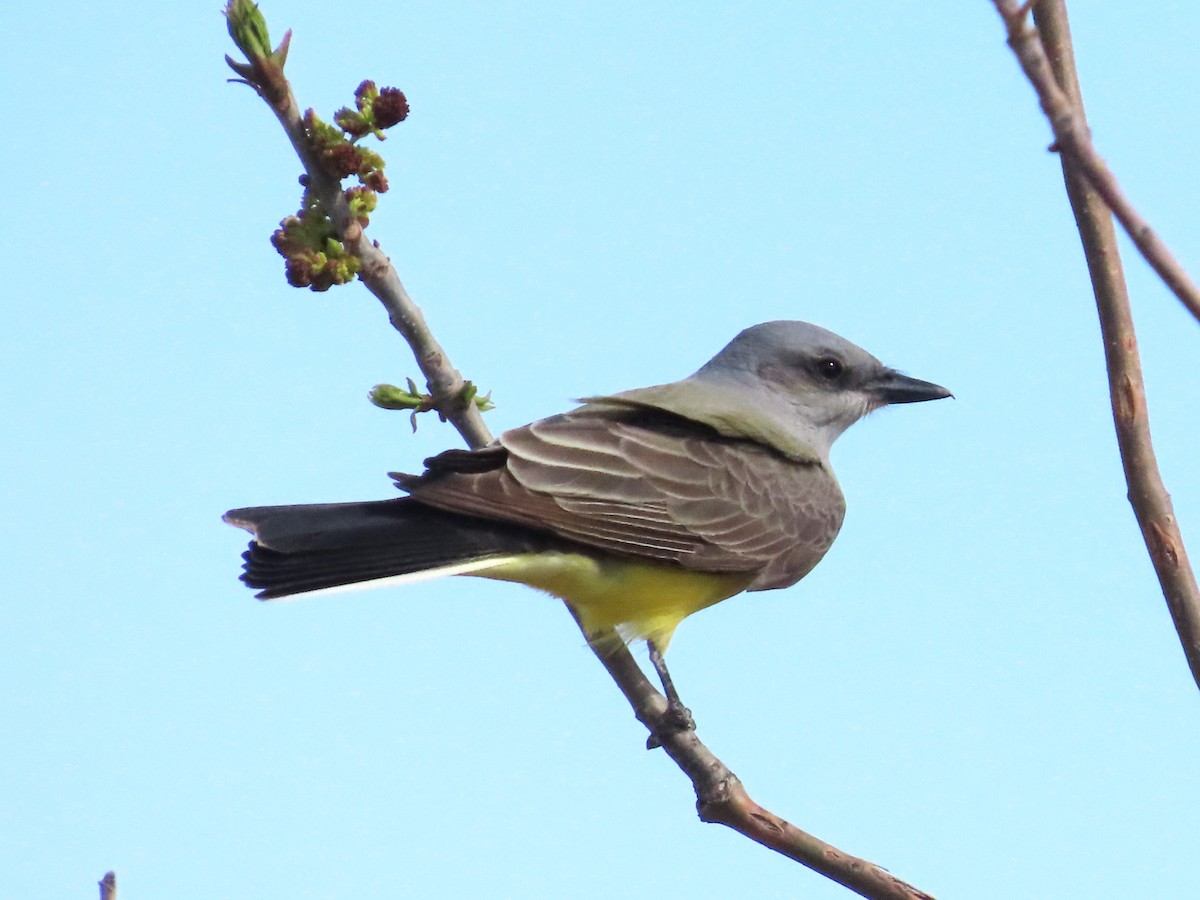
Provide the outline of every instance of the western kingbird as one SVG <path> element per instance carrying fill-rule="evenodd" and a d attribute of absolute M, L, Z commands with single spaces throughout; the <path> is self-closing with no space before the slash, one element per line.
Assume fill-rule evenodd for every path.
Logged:
<path fill-rule="evenodd" d="M 900 374 L 855 345 L 808 322 L 776 321 L 747 328 L 693 375 L 680 381 L 583 400 L 579 408 L 508 431 L 481 450 L 449 450 L 426 460 L 423 475 L 390 474 L 408 496 L 369 502 L 241 508 L 226 513 L 225 520 L 253 534 L 241 579 L 267 599 L 355 584 L 465 575 L 522 583 L 560 597 L 571 606 L 589 635 L 615 628 L 624 640 L 644 639 L 663 651 L 683 618 L 740 592 L 788 587 L 806 575 L 826 553 L 843 523 L 844 499 L 828 460 L 831 444 L 851 424 L 882 405 L 948 398 L 946 388 Z"/>

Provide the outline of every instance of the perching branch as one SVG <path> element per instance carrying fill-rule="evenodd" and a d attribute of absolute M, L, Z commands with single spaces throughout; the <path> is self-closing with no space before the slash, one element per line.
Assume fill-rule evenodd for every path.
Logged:
<path fill-rule="evenodd" d="M 1200 595 L 1179 527 L 1153 452 L 1143 380 L 1130 304 L 1112 220 L 1117 215 L 1146 257 L 1193 313 L 1200 316 L 1196 289 L 1151 230 L 1133 214 L 1110 173 L 1091 146 L 1073 54 L 1064 0 L 1043 0 L 1035 6 L 1036 30 L 1025 22 L 1026 9 L 1006 0 L 994 0 L 1009 29 L 1009 42 L 1037 91 L 1057 137 L 1068 197 L 1078 226 L 1095 295 L 1103 337 L 1114 423 L 1131 503 L 1194 679 L 1200 687 Z M 1140 225 L 1133 229 L 1125 218 L 1131 214 Z"/>
<path fill-rule="evenodd" d="M 283 71 L 291 33 L 278 48 L 271 49 L 266 26 L 256 6 L 248 0 L 231 0 L 225 11 L 235 43 L 247 56 L 247 64 L 228 60 L 243 82 L 254 88 L 276 114 L 307 173 L 307 189 L 328 214 L 345 251 L 358 261 L 357 274 L 385 307 L 393 324 L 410 346 L 431 387 L 430 403 L 456 428 L 469 446 L 478 448 L 492 439 L 480 416 L 472 391 L 433 337 L 418 307 L 409 298 L 390 262 L 377 245 L 366 238 L 359 218 L 351 208 L 339 179 L 329 174 L 315 154 L 309 133 Z M 654 747 L 660 745 L 693 782 L 701 820 L 723 824 L 872 900 L 932 900 L 931 896 L 909 885 L 874 864 L 849 855 L 804 832 L 762 808 L 749 798 L 737 777 L 699 740 L 693 729 L 681 729 L 669 715 L 667 699 L 655 689 L 614 632 L 584 637 L 631 705 L 636 717 L 649 729 Z M 405 408 L 414 408 L 406 399 L 387 396 L 381 406 L 396 400 Z"/>
<path fill-rule="evenodd" d="M 1061 20 L 1066 23 L 1066 8 L 1057 2 L 1048 4 L 1034 0 L 1024 4 L 1011 0 L 992 0 L 1006 25 L 1009 44 L 1034 88 L 1055 137 L 1054 147 L 1100 197 L 1120 222 L 1145 259 L 1195 318 L 1200 321 L 1200 290 L 1146 220 L 1139 215 L 1121 189 L 1114 175 L 1097 151 L 1092 141 L 1076 82 L 1073 90 L 1062 78 L 1064 65 L 1068 67 L 1074 82 L 1074 64 L 1067 35 L 1067 63 L 1057 52 L 1057 47 L 1051 52 L 1057 57 L 1052 64 L 1047 54 L 1047 30 L 1041 27 L 1042 22 L 1057 15 L 1050 11 L 1050 6 L 1061 7 Z M 1026 19 L 1031 5 L 1040 27 L 1031 27 Z"/>
<path fill-rule="evenodd" d="M 861 896 L 878 900 L 933 900 L 932 896 L 908 884 L 884 869 L 866 860 L 852 856 L 808 833 L 761 807 L 750 798 L 740 780 L 698 737 L 694 729 L 681 729 L 669 718 L 667 699 L 655 689 L 626 649 L 607 653 L 608 644 L 603 639 L 592 644 L 593 650 L 629 702 L 636 716 L 648 729 L 654 746 L 660 746 L 692 782 L 697 798 L 697 811 L 701 821 L 722 824 L 844 886 Z"/>

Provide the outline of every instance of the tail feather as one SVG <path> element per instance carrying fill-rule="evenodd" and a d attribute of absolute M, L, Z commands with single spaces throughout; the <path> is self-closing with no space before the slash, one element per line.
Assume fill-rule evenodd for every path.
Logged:
<path fill-rule="evenodd" d="M 311 591 L 453 567 L 462 572 L 466 563 L 547 549 L 554 539 L 535 531 L 496 525 L 485 520 L 434 510 L 407 497 L 375 502 L 256 507 L 231 510 L 224 520 L 250 532 L 255 537 L 244 555 L 243 582 L 259 590 L 258 599 L 272 599 Z"/>

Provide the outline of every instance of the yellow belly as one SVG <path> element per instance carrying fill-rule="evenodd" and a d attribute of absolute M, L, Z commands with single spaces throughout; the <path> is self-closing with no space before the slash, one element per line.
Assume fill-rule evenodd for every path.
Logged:
<path fill-rule="evenodd" d="M 584 629 L 590 634 L 616 629 L 624 640 L 648 639 L 664 651 L 681 619 L 742 591 L 753 579 L 753 573 L 702 573 L 664 564 L 562 553 L 540 553 L 511 558 L 495 566 L 468 573 L 472 576 L 522 583 L 561 598 L 575 610 Z"/>

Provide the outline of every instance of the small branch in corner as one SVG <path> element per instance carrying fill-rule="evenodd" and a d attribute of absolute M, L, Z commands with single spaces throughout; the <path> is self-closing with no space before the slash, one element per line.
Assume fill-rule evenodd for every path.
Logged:
<path fill-rule="evenodd" d="M 1011 0 L 992 0 L 1006 27 L 1009 44 L 1037 95 L 1054 135 L 1052 148 L 1072 161 L 1117 218 L 1146 261 L 1195 318 L 1200 322 L 1200 290 L 1161 238 L 1133 206 L 1122 190 L 1114 174 L 1097 151 L 1080 104 L 1076 104 L 1055 78 L 1052 56 L 1060 48 L 1047 48 L 1040 29 L 1029 23 L 1030 9 L 1040 16 L 1046 0 L 1031 0 L 1021 3 Z"/>

